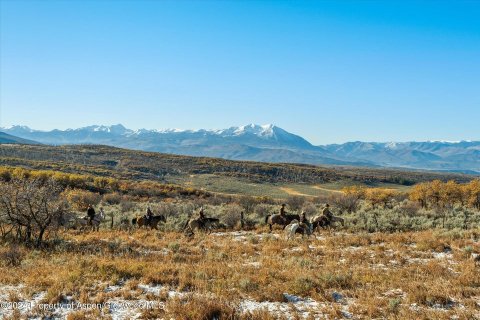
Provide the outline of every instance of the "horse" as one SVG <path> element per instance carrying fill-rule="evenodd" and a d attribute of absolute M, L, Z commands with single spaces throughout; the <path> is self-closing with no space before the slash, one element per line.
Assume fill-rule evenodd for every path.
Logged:
<path fill-rule="evenodd" d="M 195 218 L 193 219 L 189 219 L 184 226 L 183 229 L 185 232 L 188 228 L 192 234 L 194 234 L 194 230 L 201 230 L 199 229 L 207 230 L 209 234 L 211 231 L 211 227 L 219 223 L 219 219 L 217 218 L 202 218 L 204 219 L 199 218 Z"/>
<path fill-rule="evenodd" d="M 320 215 L 311 219 L 310 223 L 311 223 L 313 232 L 316 228 L 322 227 L 320 228 L 326 229 L 326 228 L 331 226 L 335 222 L 340 222 L 344 227 L 344 219 L 339 217 L 337 217 L 332 215 L 330 218 L 324 215 Z"/>
<path fill-rule="evenodd" d="M 277 214 L 270 214 L 265 217 L 265 223 L 269 225 L 270 231 L 270 232 L 273 230 L 272 225 L 277 224 L 283 226 L 283 229 L 294 220 L 300 221 L 300 216 L 297 214 L 283 214 L 285 215 Z"/>
<path fill-rule="evenodd" d="M 161 222 L 165 223 L 167 218 L 163 215 L 158 215 L 156 216 L 152 216 L 149 222 L 147 220 L 145 216 L 137 217 L 132 219 L 132 225 L 136 224 L 140 227 L 144 226 L 148 226 L 152 229 L 154 229 L 158 230 L 158 223 Z"/>
<path fill-rule="evenodd" d="M 93 230 L 99 231 L 99 227 L 101 222 L 105 220 L 105 215 L 103 209 L 101 209 L 99 214 L 96 214 L 91 222 L 92 231 Z M 89 221 L 90 223 L 88 216 L 85 216 L 81 218 L 75 217 L 75 225 L 81 227 L 78 229 L 83 230 L 89 226 Z"/>

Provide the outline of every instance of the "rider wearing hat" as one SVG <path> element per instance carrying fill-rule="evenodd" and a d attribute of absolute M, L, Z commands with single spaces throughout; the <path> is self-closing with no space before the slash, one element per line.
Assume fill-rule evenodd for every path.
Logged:
<path fill-rule="evenodd" d="M 88 223 L 91 225 L 94 219 L 96 213 L 94 209 L 91 204 L 89 204 L 87 210 Z"/>
<path fill-rule="evenodd" d="M 147 207 L 145 216 L 147 225 L 150 225 L 151 219 L 152 221 L 153 213 L 154 212 L 152 212 L 150 207 Z"/>
<path fill-rule="evenodd" d="M 329 209 L 329 204 L 327 203 L 325 207 L 324 209 L 323 207 L 322 214 L 330 220 L 333 218 L 333 215 Z"/>

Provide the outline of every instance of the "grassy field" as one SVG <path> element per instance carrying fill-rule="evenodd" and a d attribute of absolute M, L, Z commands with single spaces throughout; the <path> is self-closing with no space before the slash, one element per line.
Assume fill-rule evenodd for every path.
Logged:
<path fill-rule="evenodd" d="M 353 233 L 325 231 L 307 239 L 298 238 L 287 241 L 279 230 L 271 234 L 261 227 L 254 231 L 234 231 L 199 234 L 192 238 L 177 232 L 126 231 L 74 232 L 63 233 L 57 242 L 45 250 L 31 250 L 5 246 L 0 249 L 2 257 L 16 256 L 18 260 L 10 265 L 7 260 L 2 260 L 0 279 L 0 296 L 2 300 L 28 303 L 30 307 L 13 311 L 6 308 L 0 309 L 0 317 L 16 319 L 29 316 L 55 317 L 73 319 L 149 319 L 153 318 L 178 319 L 315 319 L 319 318 L 386 319 L 480 319 L 480 275 L 472 255 L 480 252 L 479 233 L 474 231 L 462 232 L 427 231 L 388 234 L 382 233 Z M 82 309 L 68 310 L 67 305 L 78 303 L 93 304 Z M 51 310 L 45 310 L 47 304 L 54 304 Z"/>
<path fill-rule="evenodd" d="M 369 184 L 344 180 L 335 182 L 320 184 L 312 184 L 304 183 L 300 184 L 290 183 L 271 183 L 267 182 L 261 183 L 257 183 L 243 179 L 236 178 L 211 174 L 188 175 L 169 177 L 167 181 L 175 184 L 194 187 L 195 188 L 217 193 L 255 196 L 259 197 L 266 196 L 277 199 L 282 199 L 292 195 L 297 195 L 309 197 L 325 197 L 340 192 L 345 187 L 355 185 L 369 187 L 378 187 L 402 191 L 408 191 L 410 187 L 397 184 L 383 183 L 378 182 Z"/>

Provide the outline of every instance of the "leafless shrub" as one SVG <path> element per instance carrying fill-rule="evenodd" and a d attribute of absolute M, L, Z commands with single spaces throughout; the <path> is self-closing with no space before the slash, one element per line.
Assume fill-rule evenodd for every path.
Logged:
<path fill-rule="evenodd" d="M 238 201 L 239 204 L 244 208 L 245 212 L 252 212 L 254 209 L 255 205 L 257 202 L 257 201 L 254 197 L 248 196 L 242 196 Z"/>
<path fill-rule="evenodd" d="M 262 218 L 269 214 L 271 210 L 271 206 L 266 204 L 259 204 L 255 206 L 254 211 L 257 217 Z"/>
<path fill-rule="evenodd" d="M 0 183 L 0 211 L 8 223 L 16 229 L 16 238 L 29 243 L 34 239 L 37 247 L 41 244 L 47 231 L 52 228 L 66 210 L 67 204 L 60 196 L 62 189 L 54 180 L 50 179 L 46 180 L 26 179 L 13 179 L 9 182 Z"/>
<path fill-rule="evenodd" d="M 231 204 L 224 207 L 222 218 L 221 216 L 221 218 L 223 223 L 228 227 L 232 228 L 236 226 L 240 220 L 242 210 L 244 209 L 240 206 L 235 204 Z"/>
<path fill-rule="evenodd" d="M 334 205 L 340 209 L 340 211 L 349 213 L 356 212 L 359 206 L 360 200 L 357 195 L 351 194 L 336 194 L 331 196 L 329 201 Z"/>

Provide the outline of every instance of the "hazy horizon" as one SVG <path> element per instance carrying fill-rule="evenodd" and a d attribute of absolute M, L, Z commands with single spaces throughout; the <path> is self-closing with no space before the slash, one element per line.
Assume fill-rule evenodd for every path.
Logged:
<path fill-rule="evenodd" d="M 131 129 L 150 128 L 219 129 L 251 123 L 272 123 L 317 145 L 358 141 L 452 141 L 480 139 L 480 54 L 480 3 L 468 1 L 416 2 L 260 1 L 210 1 L 112 2 L 108 1 L 76 2 L 0 1 L 0 126 L 23 125 L 42 130 L 76 128 L 94 124 L 107 125 L 120 123 Z"/>

